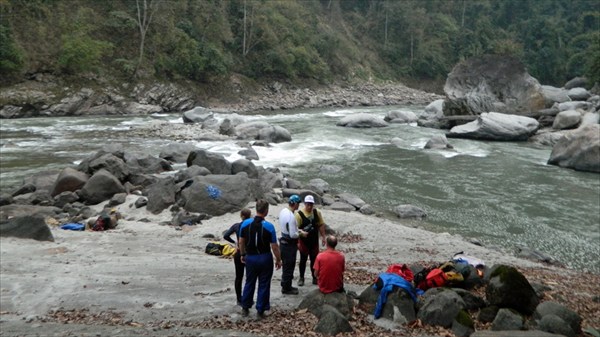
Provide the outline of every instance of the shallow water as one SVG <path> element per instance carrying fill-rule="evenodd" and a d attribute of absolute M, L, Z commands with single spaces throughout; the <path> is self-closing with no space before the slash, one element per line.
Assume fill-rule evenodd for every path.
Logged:
<path fill-rule="evenodd" d="M 495 245 L 510 249 L 522 245 L 544 252 L 571 267 L 600 272 L 600 175 L 546 165 L 552 148 L 520 142 L 491 142 L 450 139 L 454 151 L 423 150 L 425 143 L 434 135 L 444 131 L 409 125 L 391 125 L 385 128 L 359 129 L 336 127 L 336 122 L 348 114 L 367 112 L 382 117 L 391 109 L 406 109 L 419 114 L 423 107 L 378 107 L 343 109 L 292 110 L 245 115 L 247 120 L 262 120 L 285 127 L 292 133 L 293 141 L 266 147 L 255 147 L 260 159 L 256 164 L 268 167 L 278 167 L 303 183 L 318 177 L 324 179 L 337 191 L 354 193 L 383 213 L 391 214 L 391 209 L 400 204 L 413 204 L 426 210 L 429 218 L 420 225 L 430 230 L 438 232 L 444 231 L 478 239 L 487 245 Z M 167 142 L 161 139 L 123 138 L 122 134 L 132 126 L 148 123 L 155 118 L 162 118 L 174 123 L 181 123 L 180 115 L 165 115 L 158 117 L 91 117 L 0 120 L 0 133 L 3 145 L 0 149 L 0 188 L 8 192 L 25 177 L 42 169 L 61 168 L 75 163 L 98 150 L 104 144 L 118 142 L 131 148 L 157 155 Z M 221 142 L 191 142 L 198 146 L 224 155 L 231 161 L 240 158 L 237 153 L 240 149 L 235 140 Z M 321 165 L 339 165 L 343 169 L 335 174 L 320 171 Z M 226 118 L 224 114 L 216 114 L 217 118 Z"/>

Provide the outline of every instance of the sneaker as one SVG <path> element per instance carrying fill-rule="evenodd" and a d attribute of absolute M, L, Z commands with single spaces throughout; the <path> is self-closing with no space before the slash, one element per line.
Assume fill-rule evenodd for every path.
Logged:
<path fill-rule="evenodd" d="M 317 278 L 313 278 L 312 280 L 312 284 L 315 285 L 319 284 L 318 283 Z"/>
<path fill-rule="evenodd" d="M 296 295 L 299 294 L 298 288 L 292 287 L 288 289 L 283 289 L 282 287 L 282 294 Z"/>
<path fill-rule="evenodd" d="M 242 313 L 241 313 L 243 317 L 247 317 L 249 314 L 249 309 L 247 308 L 242 308 Z"/>
<path fill-rule="evenodd" d="M 304 286 L 305 280 L 304 282 L 304 278 L 301 277 L 298 281 L 298 286 Z"/>
<path fill-rule="evenodd" d="M 257 312 L 257 316 L 259 319 L 263 319 L 269 316 L 269 312 L 267 311 L 259 311 Z"/>

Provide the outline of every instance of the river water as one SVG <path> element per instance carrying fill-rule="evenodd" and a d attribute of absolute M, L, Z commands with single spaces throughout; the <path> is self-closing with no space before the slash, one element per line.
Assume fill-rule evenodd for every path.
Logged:
<path fill-rule="evenodd" d="M 600 175 L 546 165 L 552 149 L 524 142 L 492 142 L 450 139 L 454 151 L 424 150 L 424 145 L 431 137 L 445 131 L 409 125 L 393 124 L 385 128 L 357 129 L 338 127 L 335 123 L 348 114 L 367 112 L 383 118 L 390 109 L 404 109 L 420 114 L 424 107 L 409 106 L 405 107 L 374 107 L 362 108 L 294 110 L 254 113 L 243 117 L 248 120 L 262 120 L 282 126 L 291 132 L 293 141 L 266 147 L 254 147 L 261 159 L 254 163 L 266 167 L 279 167 L 303 183 L 312 178 L 323 178 L 336 191 L 356 194 L 380 212 L 389 215 L 394 207 L 400 204 L 412 204 L 425 209 L 429 217 L 417 225 L 435 232 L 447 232 L 477 239 L 487 246 L 497 246 L 511 251 L 522 245 L 542 252 L 573 268 L 600 273 Z M 182 123 L 180 115 L 157 115 L 137 117 L 112 116 L 0 120 L 1 148 L 0 164 L 1 192 L 8 192 L 21 183 L 23 178 L 41 170 L 66 167 L 79 161 L 109 143 L 121 143 L 129 148 L 157 155 L 168 140 L 127 137 L 127 129 L 150 122 L 158 118 L 174 123 Z M 235 140 L 190 142 L 198 146 L 224 155 L 230 161 L 240 158 L 237 152 L 241 149 Z M 325 165 L 336 165 L 342 168 L 340 172 L 330 173 L 320 168 Z M 216 118 L 227 118 L 225 114 L 216 114 Z"/>

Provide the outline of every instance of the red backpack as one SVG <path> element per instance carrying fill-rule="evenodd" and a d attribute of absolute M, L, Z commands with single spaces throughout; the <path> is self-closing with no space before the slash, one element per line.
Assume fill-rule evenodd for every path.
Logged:
<path fill-rule="evenodd" d="M 405 264 L 392 264 L 387 268 L 386 273 L 394 273 L 400 276 L 406 280 L 406 281 L 411 282 L 413 281 L 414 277 L 412 270 Z"/>
<path fill-rule="evenodd" d="M 428 290 L 426 289 L 437 287 L 441 287 L 445 285 L 447 281 L 446 275 L 441 268 L 434 268 L 427 274 L 426 278 L 419 283 L 417 287 L 423 290 Z"/>

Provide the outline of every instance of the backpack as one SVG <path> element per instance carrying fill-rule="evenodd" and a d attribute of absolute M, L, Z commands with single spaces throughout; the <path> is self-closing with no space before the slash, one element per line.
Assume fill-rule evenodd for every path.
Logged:
<path fill-rule="evenodd" d="M 111 219 L 109 215 L 105 214 L 101 214 L 97 219 L 94 224 L 93 224 L 91 229 L 94 231 L 103 231 L 109 228 Z"/>
<path fill-rule="evenodd" d="M 424 280 L 421 280 L 417 285 L 418 289 L 426 290 L 430 288 L 439 287 L 446 285 L 447 279 L 446 273 L 439 268 L 432 268 L 427 274 Z"/>
<path fill-rule="evenodd" d="M 208 243 L 205 249 L 205 253 L 209 254 L 210 255 L 220 256 L 222 255 L 223 247 L 224 246 L 217 242 L 208 242 Z"/>
<path fill-rule="evenodd" d="M 411 282 L 413 281 L 414 277 L 412 270 L 405 264 L 393 264 L 387 267 L 386 273 L 394 273 L 400 276 L 406 280 L 406 281 Z"/>
<path fill-rule="evenodd" d="M 205 253 L 216 256 L 225 256 L 229 257 L 234 255 L 237 250 L 236 248 L 231 245 L 226 243 L 214 242 L 209 242 L 206 247 L 205 249 Z"/>

